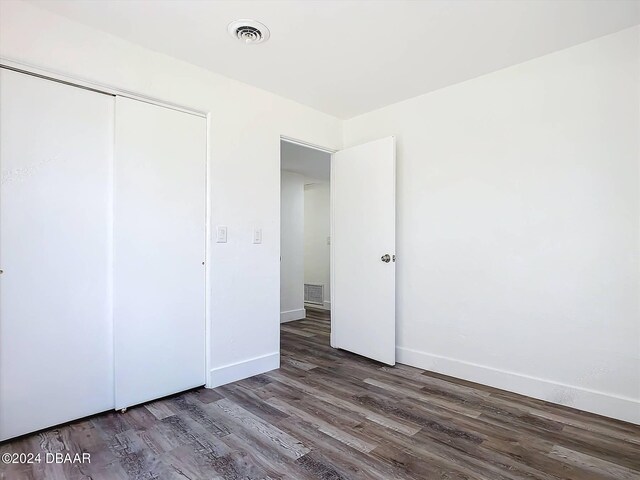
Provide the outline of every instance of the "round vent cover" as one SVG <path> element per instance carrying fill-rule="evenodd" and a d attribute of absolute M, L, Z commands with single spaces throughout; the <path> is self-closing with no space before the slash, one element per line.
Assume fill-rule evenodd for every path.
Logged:
<path fill-rule="evenodd" d="M 228 26 L 228 31 L 231 36 L 247 44 L 256 44 L 261 43 L 269 39 L 270 33 L 267 27 L 263 24 L 257 21 L 248 19 L 241 19 L 230 23 Z"/>

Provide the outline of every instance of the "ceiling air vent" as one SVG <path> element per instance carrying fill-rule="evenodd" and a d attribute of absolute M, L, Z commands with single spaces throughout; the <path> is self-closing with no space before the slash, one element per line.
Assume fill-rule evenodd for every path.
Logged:
<path fill-rule="evenodd" d="M 269 39 L 270 33 L 267 27 L 263 24 L 257 21 L 248 19 L 241 19 L 233 22 L 228 25 L 228 31 L 231 36 L 247 44 L 259 44 Z"/>

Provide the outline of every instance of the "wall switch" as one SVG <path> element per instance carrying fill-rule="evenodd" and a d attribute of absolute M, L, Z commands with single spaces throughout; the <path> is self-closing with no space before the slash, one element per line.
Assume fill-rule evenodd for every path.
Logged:
<path fill-rule="evenodd" d="M 327 236 L 326 241 L 327 245 L 331 245 L 331 237 L 329 236 Z"/>
<path fill-rule="evenodd" d="M 256 228 L 254 229 L 253 238 L 253 243 L 256 244 L 261 244 L 262 242 L 262 229 L 260 228 Z"/>
<path fill-rule="evenodd" d="M 217 226 L 216 233 L 216 242 L 219 243 L 227 243 L 227 227 L 225 226 Z"/>

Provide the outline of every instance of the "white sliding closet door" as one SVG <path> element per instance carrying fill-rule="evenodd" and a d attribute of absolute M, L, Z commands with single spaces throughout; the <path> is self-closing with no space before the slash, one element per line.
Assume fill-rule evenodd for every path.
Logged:
<path fill-rule="evenodd" d="M 0 268 L 3 272 L 0 276 L 0 441 L 9 438 L 114 408 L 113 349 L 111 311 L 111 172 L 114 97 L 0 68 Z"/>
<path fill-rule="evenodd" d="M 205 384 L 205 225 L 206 119 L 194 115 L 126 98 L 116 97 L 114 241 L 114 301 L 116 409 L 122 408 Z"/>

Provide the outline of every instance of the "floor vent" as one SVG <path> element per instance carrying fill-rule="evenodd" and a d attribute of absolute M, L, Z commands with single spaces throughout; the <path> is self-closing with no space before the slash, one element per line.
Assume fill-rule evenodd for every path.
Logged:
<path fill-rule="evenodd" d="M 307 303 L 323 305 L 324 297 L 324 285 L 320 284 L 304 284 L 304 301 Z"/>

